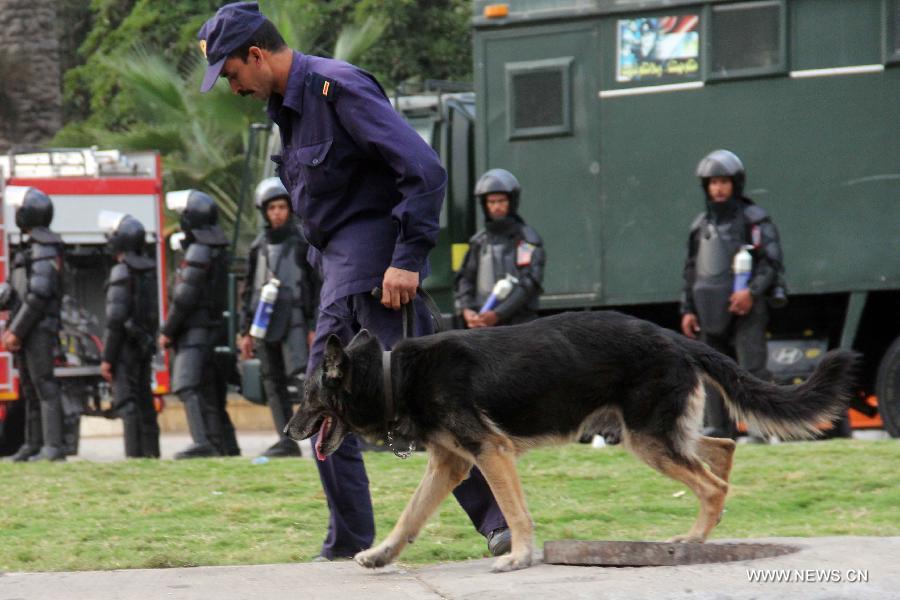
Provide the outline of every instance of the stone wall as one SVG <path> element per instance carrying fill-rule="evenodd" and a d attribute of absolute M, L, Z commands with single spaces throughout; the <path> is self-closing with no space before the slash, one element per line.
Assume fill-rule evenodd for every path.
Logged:
<path fill-rule="evenodd" d="M 56 23 L 57 13 L 54 0 L 0 0 L 0 152 L 5 152 L 12 146 L 44 145 L 62 126 L 60 57 Z"/>

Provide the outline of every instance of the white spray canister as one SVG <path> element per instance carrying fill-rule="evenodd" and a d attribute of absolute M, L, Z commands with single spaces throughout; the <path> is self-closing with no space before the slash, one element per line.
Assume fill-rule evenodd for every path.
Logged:
<path fill-rule="evenodd" d="M 250 335 L 255 338 L 261 339 L 265 338 L 266 333 L 278 294 L 280 284 L 280 280 L 272 278 L 261 289 L 260 298 L 250 330 Z"/>
<path fill-rule="evenodd" d="M 741 247 L 735 255 L 733 261 L 733 269 L 734 277 L 733 292 L 741 291 L 747 289 L 752 270 L 752 256 L 749 251 L 753 246 L 746 245 Z"/>

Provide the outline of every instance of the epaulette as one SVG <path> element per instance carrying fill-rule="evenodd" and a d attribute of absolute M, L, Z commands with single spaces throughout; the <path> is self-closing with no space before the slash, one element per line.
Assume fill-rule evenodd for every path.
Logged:
<path fill-rule="evenodd" d="M 192 230 L 192 233 L 195 240 L 200 243 L 209 246 L 225 246 L 229 245 L 229 241 L 220 227 L 216 226 L 210 226 Z"/>
<path fill-rule="evenodd" d="M 521 229 L 524 241 L 530 244 L 538 246 L 542 246 L 542 239 L 538 233 L 533 228 L 526 224 L 524 224 Z"/>
<path fill-rule="evenodd" d="M 334 79 L 325 76 L 315 72 L 309 72 L 306 77 L 306 84 L 313 92 L 317 96 L 331 103 L 335 102 L 337 93 L 339 88 L 339 83 Z"/>
<path fill-rule="evenodd" d="M 135 270 L 142 271 L 150 270 L 155 268 L 156 262 L 154 259 L 144 255 L 137 254 L 132 252 L 129 252 L 125 254 L 123 261 L 127 266 Z"/>
<path fill-rule="evenodd" d="M 769 218 L 765 210 L 756 204 L 748 204 L 743 209 L 745 218 L 752 224 L 757 224 Z"/>
<path fill-rule="evenodd" d="M 65 243 L 62 238 L 56 233 L 44 227 L 35 227 L 29 233 L 30 239 L 42 244 L 47 244 L 52 245 L 57 244 L 61 245 Z"/>
<path fill-rule="evenodd" d="M 698 215 L 694 220 L 691 225 L 690 230 L 692 232 L 699 229 L 705 219 L 708 215 L 704 212 Z"/>
<path fill-rule="evenodd" d="M 469 240 L 470 244 L 476 243 L 485 237 L 487 233 L 487 229 L 481 229 L 471 236 Z"/>

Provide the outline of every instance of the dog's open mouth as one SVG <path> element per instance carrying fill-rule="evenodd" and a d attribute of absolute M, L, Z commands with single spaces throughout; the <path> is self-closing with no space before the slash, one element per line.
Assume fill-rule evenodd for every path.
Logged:
<path fill-rule="evenodd" d="M 323 461 L 326 459 L 326 455 L 322 449 L 327 436 L 330 430 L 332 422 L 331 417 L 325 416 L 322 421 L 315 447 L 316 456 L 319 461 Z"/>

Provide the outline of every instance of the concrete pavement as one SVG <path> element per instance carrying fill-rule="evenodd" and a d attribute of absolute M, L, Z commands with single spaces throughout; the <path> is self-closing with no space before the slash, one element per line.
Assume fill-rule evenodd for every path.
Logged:
<path fill-rule="evenodd" d="M 670 567 L 612 568 L 543 565 L 512 573 L 490 574 L 492 558 L 419 568 L 393 566 L 377 571 L 369 571 L 351 562 L 319 563 L 65 573 L 11 573 L 0 575 L 0 600 L 235 600 L 269 598 L 321 598 L 441 600 L 498 599 L 548 600 L 553 598 L 613 600 L 666 599 L 716 600 L 731 599 L 788 598 L 792 600 L 893 599 L 900 597 L 900 567 L 896 566 L 900 550 L 900 538 L 833 537 L 829 538 L 774 538 L 763 540 L 730 540 L 800 545 L 800 552 L 775 558 L 740 562 Z M 750 581 L 750 577 L 767 577 L 770 582 Z M 776 583 L 773 578 L 787 579 Z"/>

